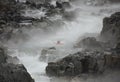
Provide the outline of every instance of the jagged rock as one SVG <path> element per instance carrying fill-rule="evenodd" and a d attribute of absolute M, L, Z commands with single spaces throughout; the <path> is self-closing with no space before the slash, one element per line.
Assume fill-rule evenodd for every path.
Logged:
<path fill-rule="evenodd" d="M 31 77 L 27 72 L 27 71 L 23 65 L 20 65 L 8 64 L 7 63 L 5 64 L 0 65 L 0 81 L 3 82 L 34 82 L 34 81 Z"/>
<path fill-rule="evenodd" d="M 48 66 L 46 68 L 46 74 L 49 76 L 75 76 L 80 75 L 85 73 L 90 74 L 100 74 L 102 73 L 109 68 L 110 69 L 114 69 L 118 68 L 119 70 L 120 66 L 120 56 L 118 55 L 116 55 L 111 52 L 107 52 L 95 51 L 89 50 L 85 50 L 74 54 L 69 55 L 61 59 L 56 62 L 52 62 L 48 63 Z"/>
<path fill-rule="evenodd" d="M 27 72 L 26 68 L 22 64 L 12 64 L 13 62 L 8 62 L 8 60 L 6 60 L 10 58 L 11 57 L 6 54 L 5 48 L 2 47 L 0 47 L 0 80 L 1 82 L 34 82 L 34 80 L 32 79 L 32 77 L 29 75 L 29 73 Z M 16 62 L 17 58 L 14 57 L 14 60 L 12 60 L 13 58 L 12 57 L 10 61 L 13 61 Z M 15 61 L 14 60 L 15 60 Z"/>
<path fill-rule="evenodd" d="M 113 46 L 117 45 L 118 42 L 119 44 L 120 32 L 120 12 L 117 12 L 113 14 L 109 17 L 104 18 L 103 23 L 103 28 L 101 32 L 101 36 L 102 40 L 104 40 L 110 42 L 112 46 L 113 44 Z"/>
<path fill-rule="evenodd" d="M 7 56 L 4 49 L 2 48 L 0 48 L 0 65 L 2 63 L 6 63 Z"/>
<path fill-rule="evenodd" d="M 80 52 L 67 56 L 64 58 L 56 62 L 52 62 L 48 63 L 48 67 L 47 65 L 46 70 L 47 75 L 52 76 L 74 76 L 84 73 L 93 73 L 102 72 L 104 67 L 104 60 L 101 59 L 104 57 L 100 56 L 102 57 L 97 56 L 97 55 L 101 53 L 92 52 L 94 53 L 92 53 L 92 55 L 90 53 L 89 56 L 87 52 Z M 94 54 L 95 55 L 96 55 L 96 56 L 95 56 L 93 56 L 93 55 Z M 97 61 L 100 60 L 102 61 Z"/>

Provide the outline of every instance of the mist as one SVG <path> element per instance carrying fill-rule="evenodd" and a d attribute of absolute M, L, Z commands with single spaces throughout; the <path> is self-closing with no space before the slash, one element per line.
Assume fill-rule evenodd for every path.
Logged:
<path fill-rule="evenodd" d="M 57 60 L 66 56 L 69 54 L 77 52 L 77 51 L 81 49 L 75 49 L 74 46 L 77 42 L 79 40 L 83 38 L 83 36 L 86 36 L 87 37 L 89 33 L 93 36 L 98 37 L 102 29 L 103 25 L 103 18 L 106 17 L 110 16 L 111 14 L 120 10 L 119 5 L 120 4 L 106 4 L 102 6 L 98 6 L 90 5 L 81 0 L 81 1 L 78 0 L 74 1 L 70 0 L 72 1 L 71 3 L 72 7 L 71 8 L 67 8 L 66 10 L 69 14 L 63 16 L 63 17 L 59 15 L 55 15 L 54 17 L 50 17 L 48 18 L 50 21 L 40 23 L 36 23 L 33 25 L 27 26 L 30 28 L 25 28 L 21 29 L 23 34 L 23 36 L 20 36 L 14 37 L 8 41 L 5 45 L 9 50 L 8 49 L 9 53 L 8 54 L 13 56 L 17 56 L 22 64 L 24 64 L 28 71 L 35 80 L 35 82 L 114 82 L 119 82 L 120 73 L 117 71 L 110 73 L 105 73 L 104 75 L 98 76 L 84 75 L 79 78 L 79 76 L 77 77 L 70 77 L 72 78 L 64 77 L 59 78 L 53 77 L 48 77 L 45 72 L 45 68 L 47 65 L 48 61 L 47 59 L 44 61 L 40 61 L 41 51 L 44 49 L 52 47 L 55 47 L 57 51 L 57 55 L 55 58 L 55 60 Z M 44 17 L 46 12 L 42 12 L 41 10 L 29 10 L 24 14 L 22 15 L 37 18 L 41 18 L 41 16 Z M 48 54 L 48 58 L 52 58 L 54 56 L 52 56 Z M 62 44 L 57 44 L 58 41 L 62 42 L 60 43 Z M 52 60 L 53 59 L 49 60 L 52 61 Z"/>

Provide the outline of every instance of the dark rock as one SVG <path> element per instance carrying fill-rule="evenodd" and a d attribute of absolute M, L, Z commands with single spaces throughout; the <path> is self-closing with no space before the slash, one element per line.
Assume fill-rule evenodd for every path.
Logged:
<path fill-rule="evenodd" d="M 120 34 L 120 12 L 117 12 L 115 13 L 109 17 L 104 18 L 103 23 L 103 28 L 101 34 L 102 41 L 103 40 L 110 42 L 113 46 L 117 44 L 119 42 Z"/>
<path fill-rule="evenodd" d="M 7 56 L 4 49 L 2 48 L 0 48 L 0 65 L 2 63 L 6 63 Z"/>
<path fill-rule="evenodd" d="M 0 47 L 0 80 L 1 82 L 34 82 L 34 80 L 31 77 L 24 66 L 22 64 L 12 64 L 12 62 L 8 62 L 7 59 L 12 58 L 6 54 L 5 48 Z M 17 62 L 15 61 L 14 60 L 18 59 L 14 57 L 14 58 L 11 59 L 11 61 Z M 12 59 L 14 59 L 14 60 L 12 60 Z"/>
<path fill-rule="evenodd" d="M 0 64 L 0 77 L 1 75 L 0 81 L 3 82 L 34 82 L 34 81 L 31 77 L 27 72 L 24 66 L 22 65 L 6 64 L 2 64 L 1 66 Z"/>
<path fill-rule="evenodd" d="M 76 17 L 75 13 L 76 12 L 72 11 L 67 12 L 67 11 L 63 13 L 63 19 L 67 20 L 68 21 L 73 21 Z"/>
<path fill-rule="evenodd" d="M 63 8 L 62 3 L 63 2 L 56 1 L 56 7 L 59 8 Z"/>
<path fill-rule="evenodd" d="M 52 76 L 74 76 L 79 75 L 83 73 L 94 73 L 101 72 L 103 70 L 104 66 L 103 67 L 104 59 L 103 62 L 98 61 L 98 60 L 102 60 L 102 56 L 100 57 L 96 55 L 100 54 L 101 53 L 96 54 L 98 53 L 94 52 L 93 51 L 92 56 L 89 52 L 89 56 L 87 52 L 80 52 L 67 56 L 64 58 L 56 62 L 52 62 L 48 63 L 48 67 L 47 65 L 46 70 L 47 75 Z M 93 56 L 94 53 L 96 56 Z"/>

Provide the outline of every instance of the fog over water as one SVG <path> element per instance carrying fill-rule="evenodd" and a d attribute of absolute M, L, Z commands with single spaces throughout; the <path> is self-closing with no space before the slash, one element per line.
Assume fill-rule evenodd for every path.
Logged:
<path fill-rule="evenodd" d="M 60 77 L 62 78 L 48 77 L 45 73 L 45 68 L 47 65 L 48 61 L 46 59 L 45 62 L 41 62 L 39 59 L 41 54 L 41 50 L 45 48 L 54 47 L 56 47 L 57 51 L 57 55 L 58 54 L 62 57 L 71 53 L 77 52 L 77 50 L 73 48 L 73 47 L 77 40 L 81 38 L 80 37 L 87 33 L 91 33 L 96 34 L 95 36 L 101 32 L 102 28 L 103 24 L 102 26 L 103 19 L 104 17 L 109 16 L 113 13 L 117 11 L 119 11 L 119 3 L 118 5 L 114 4 L 112 5 L 96 6 L 91 6 L 82 4 L 78 4 L 74 2 L 73 4 L 72 2 L 72 8 L 67 10 L 67 11 L 71 11 L 69 12 L 73 14 L 71 16 L 70 14 L 71 21 L 66 20 L 68 19 L 62 18 L 61 16 L 57 16 L 56 15 L 56 20 L 61 21 L 63 22 L 59 25 L 59 23 L 53 23 L 53 25 L 47 30 L 49 31 L 41 30 L 41 28 L 36 28 L 30 30 L 26 29 L 24 29 L 24 31 L 28 36 L 29 37 L 28 40 L 17 42 L 19 43 L 12 43 L 15 41 L 12 41 L 8 42 L 7 46 L 8 46 L 10 51 L 12 52 L 13 56 L 17 56 L 20 60 L 20 62 L 24 64 L 28 71 L 35 80 L 35 82 L 111 82 L 115 79 L 117 81 L 114 81 L 115 82 L 119 82 L 119 80 L 114 76 L 109 74 L 104 77 L 104 78 L 101 76 L 96 78 L 92 77 L 92 76 L 88 78 L 88 76 L 84 75 L 80 78 L 76 77 L 74 78 L 70 78 Z M 40 10 L 36 10 L 35 15 L 29 14 L 27 15 L 30 16 L 36 16 L 41 14 Z M 58 46 L 57 41 L 61 41 L 61 44 L 59 45 Z M 114 74 L 118 76 L 120 75 L 116 72 L 112 74 Z M 50 19 L 54 21 L 55 19 L 52 18 Z M 42 15 L 44 14 L 43 12 Z M 53 29 L 56 28 L 58 29 Z M 85 35 L 88 36 L 90 35 Z M 33 11 L 35 11 L 34 9 Z M 37 26 L 39 27 L 39 25 Z M 59 56 L 58 57 L 59 59 Z M 104 79 L 101 79 L 102 78 Z"/>

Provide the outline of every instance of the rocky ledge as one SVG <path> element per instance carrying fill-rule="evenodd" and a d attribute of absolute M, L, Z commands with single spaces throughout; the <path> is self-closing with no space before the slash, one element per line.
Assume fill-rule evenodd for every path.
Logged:
<path fill-rule="evenodd" d="M 94 51 L 85 50 L 85 51 L 80 52 L 66 56 L 66 57 L 56 62 L 52 62 L 48 63 L 48 67 L 47 65 L 46 70 L 47 75 L 52 76 L 75 76 L 80 75 L 85 73 L 90 74 L 100 74 L 104 72 L 105 70 L 111 68 L 109 69 L 120 68 L 120 56 L 111 54 L 111 53 L 104 52 Z"/>
<path fill-rule="evenodd" d="M 30 75 L 27 71 L 25 67 L 23 66 L 25 65 L 19 64 L 13 64 L 9 62 L 6 61 L 8 60 L 10 56 L 7 55 L 4 48 L 0 47 L 0 82 L 34 82 L 34 81 Z"/>

